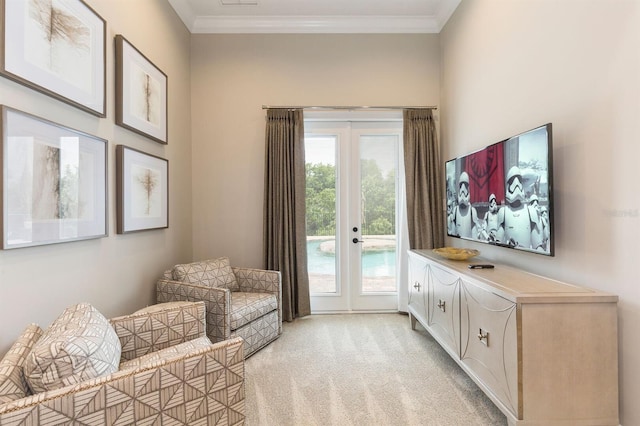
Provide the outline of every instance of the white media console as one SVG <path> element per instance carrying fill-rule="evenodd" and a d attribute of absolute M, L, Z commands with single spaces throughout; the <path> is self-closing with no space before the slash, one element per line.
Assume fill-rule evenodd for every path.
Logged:
<path fill-rule="evenodd" d="M 510 425 L 618 425 L 618 369 L 617 296 L 549 279 L 496 263 L 494 269 L 468 269 L 468 263 L 487 263 L 482 260 L 458 261 L 444 259 L 427 250 L 410 250 L 409 255 L 409 312 L 412 329 L 419 322 L 488 396 L 506 416 Z"/>

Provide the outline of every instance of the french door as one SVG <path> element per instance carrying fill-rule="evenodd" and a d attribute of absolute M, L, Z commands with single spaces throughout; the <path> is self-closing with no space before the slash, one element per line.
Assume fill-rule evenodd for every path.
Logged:
<path fill-rule="evenodd" d="M 397 245 L 398 177 L 399 153 L 402 136 L 402 122 L 305 122 L 306 202 L 307 250 L 312 312 L 377 311 L 398 310 Z"/>

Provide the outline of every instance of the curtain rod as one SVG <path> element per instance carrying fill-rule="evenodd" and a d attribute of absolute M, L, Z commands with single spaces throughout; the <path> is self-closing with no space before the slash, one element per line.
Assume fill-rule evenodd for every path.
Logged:
<path fill-rule="evenodd" d="M 280 106 L 262 105 L 262 109 L 294 109 L 317 110 L 392 110 L 415 109 L 428 109 L 437 110 L 437 106 Z"/>

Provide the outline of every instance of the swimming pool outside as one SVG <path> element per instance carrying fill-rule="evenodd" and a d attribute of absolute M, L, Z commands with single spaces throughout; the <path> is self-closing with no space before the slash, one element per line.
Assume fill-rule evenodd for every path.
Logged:
<path fill-rule="evenodd" d="M 395 236 L 365 236 L 363 246 L 362 269 L 363 292 L 385 292 L 396 291 L 396 263 Z M 307 261 L 311 292 L 320 293 L 331 293 L 336 291 L 336 273 L 335 240 L 331 237 L 323 237 L 313 236 L 307 238 Z"/>

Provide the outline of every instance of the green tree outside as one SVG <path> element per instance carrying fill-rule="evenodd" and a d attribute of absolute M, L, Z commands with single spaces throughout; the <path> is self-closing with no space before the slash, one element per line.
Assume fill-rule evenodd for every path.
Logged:
<path fill-rule="evenodd" d="M 362 213 L 362 229 L 364 235 L 395 235 L 395 201 L 396 179 L 394 170 L 384 176 L 375 160 L 366 159 L 361 161 Z M 308 236 L 332 236 L 336 234 L 336 170 L 334 165 L 315 163 L 306 163 L 306 230 Z"/>
<path fill-rule="evenodd" d="M 335 166 L 331 165 L 315 163 L 306 163 L 306 227 L 307 235 L 314 236 L 334 236 L 336 232 L 336 175 Z"/>

